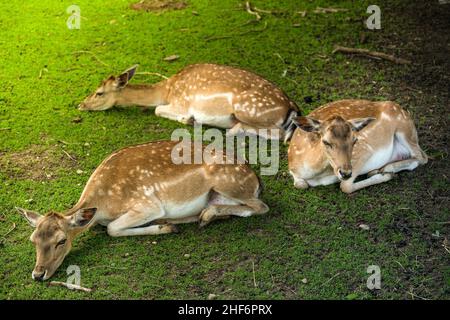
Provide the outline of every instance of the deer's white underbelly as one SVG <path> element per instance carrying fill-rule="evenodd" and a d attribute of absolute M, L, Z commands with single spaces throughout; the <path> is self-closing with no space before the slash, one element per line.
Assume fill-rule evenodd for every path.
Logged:
<path fill-rule="evenodd" d="M 197 215 L 206 207 L 208 203 L 209 193 L 206 193 L 198 197 L 184 202 L 165 202 L 163 206 L 166 214 L 163 218 L 172 219 L 180 219 Z"/>
<path fill-rule="evenodd" d="M 393 142 L 381 148 L 375 150 L 369 159 L 364 165 L 362 169 L 360 174 L 365 174 L 373 170 L 379 169 L 381 168 L 391 161 L 393 155 L 394 147 L 394 142 Z"/>
<path fill-rule="evenodd" d="M 222 128 L 227 129 L 227 128 L 231 128 L 234 124 L 235 121 L 233 116 L 231 113 L 218 115 L 216 114 L 209 115 L 204 112 L 200 111 L 194 109 L 190 111 L 190 116 L 193 117 L 196 122 L 199 123 L 210 126 Z"/>

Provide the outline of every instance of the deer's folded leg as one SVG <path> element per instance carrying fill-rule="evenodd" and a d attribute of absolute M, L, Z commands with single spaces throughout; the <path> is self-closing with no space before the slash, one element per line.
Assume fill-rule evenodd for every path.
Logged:
<path fill-rule="evenodd" d="M 192 125 L 194 121 L 194 120 L 187 112 L 187 111 L 169 104 L 170 105 L 163 105 L 156 107 L 155 111 L 155 115 L 180 122 L 184 124 L 188 124 Z"/>

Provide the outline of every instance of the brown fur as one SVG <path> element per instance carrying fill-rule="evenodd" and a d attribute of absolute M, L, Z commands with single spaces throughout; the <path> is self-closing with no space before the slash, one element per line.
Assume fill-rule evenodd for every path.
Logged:
<path fill-rule="evenodd" d="M 378 102 L 363 100 L 339 100 L 325 105 L 311 112 L 308 117 L 298 121 L 300 128 L 296 129 L 288 151 L 289 169 L 294 178 L 296 187 L 305 188 L 311 185 L 329 184 L 338 181 L 337 177 L 343 180 L 340 185 L 342 190 L 349 193 L 372 184 L 384 182 L 392 178 L 392 174 L 401 170 L 412 170 L 419 164 L 427 163 L 427 157 L 418 144 L 417 132 L 408 112 L 404 110 L 398 105 L 390 101 Z M 383 156 L 392 145 L 396 152 L 409 152 L 409 159 L 394 159 L 373 170 L 370 174 L 375 176 L 360 182 L 354 183 L 357 176 L 365 173 L 366 163 L 381 161 L 379 157 L 370 159 L 375 153 Z M 399 157 L 406 156 L 399 153 Z"/>
<path fill-rule="evenodd" d="M 228 66 L 212 64 L 194 64 L 186 67 L 178 73 L 168 79 L 154 85 L 126 85 L 122 88 L 118 83 L 118 78 L 111 77 L 98 88 L 95 93 L 86 98 L 80 105 L 80 110 L 105 110 L 117 105 L 136 105 L 145 107 L 157 106 L 154 114 L 187 124 L 195 122 L 222 128 L 234 128 L 233 134 L 242 130 L 247 131 L 251 129 L 278 129 L 281 133 L 280 139 L 285 135 L 286 121 L 291 111 L 299 112 L 297 106 L 276 86 L 262 77 L 248 71 Z M 103 93 L 99 97 L 98 93 Z"/>
<path fill-rule="evenodd" d="M 81 232 L 98 223 L 108 225 L 108 233 L 112 236 L 118 236 L 168 233 L 176 231 L 174 224 L 198 221 L 204 226 L 216 218 L 236 215 L 245 217 L 254 214 L 262 214 L 268 211 L 268 207 L 259 199 L 260 183 L 258 178 L 249 166 L 242 164 L 173 164 L 171 156 L 172 151 L 178 148 L 178 142 L 168 141 L 159 141 L 128 147 L 115 152 L 102 162 L 91 176 L 77 204 L 63 215 L 52 212 L 44 216 L 21 209 L 20 211 L 36 229 L 30 238 L 36 246 L 37 257 L 33 278 L 47 280 L 59 266 L 70 250 L 73 239 Z M 197 150 L 202 151 L 205 147 L 193 145 L 191 149 L 192 154 Z M 62 245 L 57 244 L 63 237 L 67 241 Z M 145 227 L 150 221 L 154 224 Z"/>

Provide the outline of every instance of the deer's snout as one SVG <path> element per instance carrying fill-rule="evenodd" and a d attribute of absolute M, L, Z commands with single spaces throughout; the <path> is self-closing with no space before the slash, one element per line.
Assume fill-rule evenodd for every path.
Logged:
<path fill-rule="evenodd" d="M 338 175 L 339 179 L 343 180 L 347 180 L 348 179 L 352 176 L 352 171 L 350 167 L 350 169 L 346 169 L 340 168 L 342 169 L 338 169 Z"/>
<path fill-rule="evenodd" d="M 37 281 L 43 281 L 47 272 L 44 267 L 40 266 L 36 266 L 32 273 L 32 278 Z"/>

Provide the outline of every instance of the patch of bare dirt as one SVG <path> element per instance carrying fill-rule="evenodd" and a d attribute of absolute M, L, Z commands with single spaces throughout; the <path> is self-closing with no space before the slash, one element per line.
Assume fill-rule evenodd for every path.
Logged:
<path fill-rule="evenodd" d="M 71 159 L 58 145 L 45 146 L 39 145 L 31 145 L 30 147 L 23 151 L 12 153 L 0 153 L 0 172 L 6 175 L 12 179 L 40 181 L 52 180 L 58 178 L 58 174 L 62 169 L 69 170 L 73 170 L 77 164 L 75 158 Z"/>
<path fill-rule="evenodd" d="M 173 0 L 142 0 L 138 2 L 130 5 L 130 7 L 134 10 L 142 10 L 147 11 L 158 12 L 170 10 L 178 10 L 183 9 L 187 7 L 187 3 L 183 1 Z"/>

